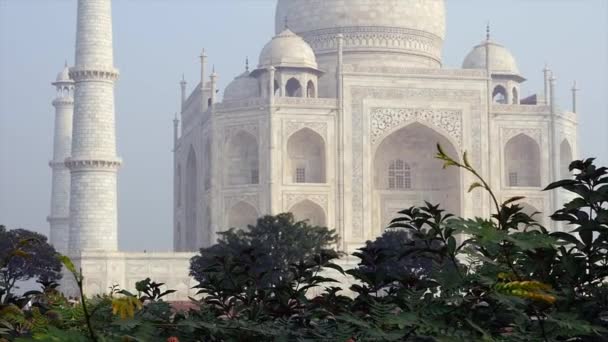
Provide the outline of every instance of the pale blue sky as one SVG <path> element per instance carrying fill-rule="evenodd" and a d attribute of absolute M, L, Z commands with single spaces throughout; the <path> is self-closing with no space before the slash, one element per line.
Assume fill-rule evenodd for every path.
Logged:
<path fill-rule="evenodd" d="M 246 55 L 255 66 L 260 49 L 273 35 L 275 0 L 114 0 L 115 65 L 121 70 L 121 76 L 116 89 L 116 105 L 119 154 L 125 161 L 119 175 L 119 226 L 120 248 L 128 251 L 147 250 L 169 251 L 172 244 L 172 118 L 179 105 L 179 79 L 184 72 L 190 88 L 198 81 L 198 54 L 203 46 L 207 49 L 210 64 L 215 64 L 222 88 L 243 69 Z M 51 175 L 47 163 L 52 154 L 53 110 L 51 103 L 55 93 L 51 84 L 66 58 L 72 64 L 74 55 L 76 0 L 0 0 L 0 223 L 12 228 L 24 227 L 47 234 Z M 508 47 L 517 58 L 521 71 L 528 80 L 523 87 L 523 96 L 542 90 L 542 69 L 546 61 L 557 74 L 560 106 L 570 108 L 570 88 L 573 80 L 577 80 L 582 91 L 579 99 L 581 156 L 597 156 L 604 165 L 608 164 L 608 13 L 608 0 L 447 0 L 448 27 L 444 53 L 444 65 L 458 68 L 469 50 L 483 39 L 486 21 L 491 21 L 493 38 Z"/>

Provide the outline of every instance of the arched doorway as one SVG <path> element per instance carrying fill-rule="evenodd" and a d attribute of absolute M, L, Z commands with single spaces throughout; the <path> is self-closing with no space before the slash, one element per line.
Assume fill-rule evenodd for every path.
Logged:
<path fill-rule="evenodd" d="M 290 136 L 287 144 L 288 162 L 287 173 L 288 171 L 287 179 L 294 183 L 326 183 L 326 170 L 325 143 L 323 139 L 319 134 L 308 128 L 304 128 Z"/>
<path fill-rule="evenodd" d="M 228 212 L 227 221 L 227 228 L 247 229 L 249 225 L 255 225 L 258 217 L 258 213 L 256 209 L 250 204 L 246 202 L 242 201 L 236 204 L 230 208 Z"/>
<path fill-rule="evenodd" d="M 187 160 L 186 169 L 185 206 L 185 251 L 195 251 L 198 249 L 197 242 L 197 216 L 198 194 L 198 183 L 197 160 L 194 149 L 191 145 Z"/>
<path fill-rule="evenodd" d="M 537 142 L 530 137 L 522 133 L 514 137 L 508 141 L 505 147 L 505 176 L 506 184 L 510 187 L 540 187 L 541 183 L 540 176 L 541 172 L 540 167 L 540 148 Z"/>
<path fill-rule="evenodd" d="M 290 210 L 293 214 L 296 221 L 303 221 L 307 220 L 309 225 L 314 226 L 326 226 L 326 216 L 324 210 L 320 206 L 313 202 L 309 200 L 305 200 L 293 206 Z"/>
<path fill-rule="evenodd" d="M 244 131 L 240 131 L 231 138 L 228 146 L 227 167 L 225 171 L 228 185 L 246 185 L 259 183 L 259 166 L 258 143 L 256 138 L 252 135 Z"/>
<path fill-rule="evenodd" d="M 419 123 L 413 123 L 392 133 L 384 139 L 375 151 L 374 158 L 373 172 L 375 211 L 377 215 L 374 224 L 386 228 L 392 219 L 398 216 L 397 212 L 412 206 L 422 206 L 426 200 L 433 204 L 439 204 L 444 209 L 451 213 L 458 215 L 461 211 L 460 170 L 456 168 L 443 169 L 443 163 L 435 158 L 437 142 L 441 145 L 446 153 L 451 156 L 458 156 L 457 151 L 453 144 L 444 136 L 432 129 Z"/>

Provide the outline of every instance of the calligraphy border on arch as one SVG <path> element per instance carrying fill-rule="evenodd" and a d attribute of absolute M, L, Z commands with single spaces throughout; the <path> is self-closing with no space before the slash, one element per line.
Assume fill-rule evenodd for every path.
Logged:
<path fill-rule="evenodd" d="M 352 237 L 357 238 L 364 238 L 364 207 L 363 160 L 363 149 L 364 121 L 363 104 L 366 99 L 397 100 L 412 98 L 425 101 L 431 104 L 437 101 L 452 101 L 456 103 L 466 103 L 470 105 L 471 117 L 471 151 L 476 155 L 481 155 L 482 113 L 482 92 L 477 90 L 447 89 L 421 88 L 368 87 L 357 86 L 351 88 L 352 142 L 352 159 L 353 163 L 352 184 Z M 477 191 L 473 195 L 475 206 L 481 206 L 481 194 Z M 481 169 L 481 161 L 476 159 L 473 163 L 475 168 Z"/>
<path fill-rule="evenodd" d="M 371 114 L 371 137 L 370 141 L 374 145 L 383 139 L 392 129 L 400 126 L 405 123 L 421 122 L 429 124 L 443 131 L 442 133 L 446 134 L 453 138 L 461 148 L 462 144 L 462 110 L 441 109 L 419 108 L 373 108 Z"/>

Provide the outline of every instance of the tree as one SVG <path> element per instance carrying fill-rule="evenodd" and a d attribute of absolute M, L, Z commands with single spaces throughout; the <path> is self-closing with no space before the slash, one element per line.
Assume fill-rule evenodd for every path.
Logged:
<path fill-rule="evenodd" d="M 340 268 L 330 262 L 340 256 L 333 248 L 338 239 L 335 231 L 325 227 L 311 226 L 305 221 L 296 222 L 292 214 L 286 213 L 275 216 L 266 216 L 259 218 L 255 226 L 249 226 L 247 230 L 232 229 L 221 233 L 217 244 L 211 247 L 201 249 L 200 254 L 191 259 L 190 273 L 199 283 L 200 293 L 206 295 L 205 302 L 215 307 L 218 311 L 229 317 L 247 314 L 250 319 L 255 319 L 261 313 L 277 316 L 284 316 L 301 309 L 301 305 L 305 300 L 306 290 L 324 283 L 326 279 L 318 275 L 323 267 Z"/>
<path fill-rule="evenodd" d="M 0 298 L 3 303 L 8 303 L 13 296 L 11 292 L 15 287 L 16 281 L 26 281 L 33 278 L 37 278 L 42 282 L 51 282 L 61 279 L 61 264 L 56 255 L 57 253 L 53 247 L 47 243 L 47 238 L 41 234 L 23 229 L 7 230 L 5 226 L 0 225 Z"/>

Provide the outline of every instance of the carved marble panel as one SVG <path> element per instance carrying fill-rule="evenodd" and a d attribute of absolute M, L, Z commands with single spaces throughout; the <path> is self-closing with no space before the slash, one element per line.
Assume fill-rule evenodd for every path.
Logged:
<path fill-rule="evenodd" d="M 462 146 L 462 113 L 460 110 L 440 109 L 404 108 L 373 108 L 371 114 L 371 141 L 374 145 L 382 140 L 382 138 L 394 128 L 401 126 L 406 123 L 413 122 L 422 122 L 435 127 L 451 137 L 458 143 L 458 147 Z"/>
<path fill-rule="evenodd" d="M 317 122 L 295 121 L 286 121 L 285 124 L 285 131 L 284 136 L 287 138 L 291 136 L 294 133 L 298 131 L 303 128 L 308 128 L 319 134 L 327 142 L 327 122 Z"/>
<path fill-rule="evenodd" d="M 295 205 L 305 200 L 308 200 L 318 205 L 322 208 L 327 212 L 328 204 L 328 194 L 298 193 L 284 193 L 283 196 L 284 210 L 287 211 L 291 209 Z"/>

